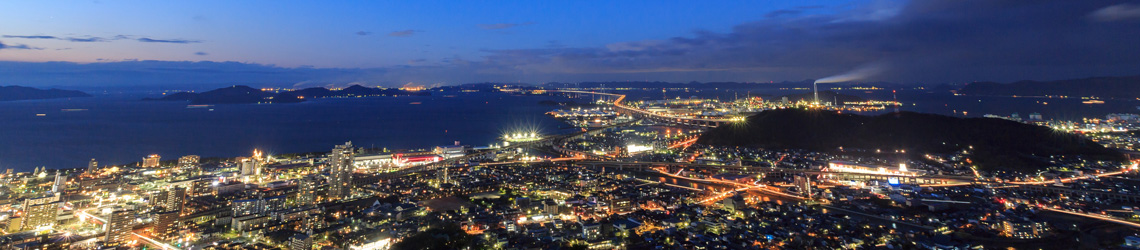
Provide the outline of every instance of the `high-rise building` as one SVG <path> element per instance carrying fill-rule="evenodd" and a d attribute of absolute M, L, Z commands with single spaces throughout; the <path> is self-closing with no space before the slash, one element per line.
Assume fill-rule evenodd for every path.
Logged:
<path fill-rule="evenodd" d="M 312 240 L 310 236 L 306 234 L 302 234 L 298 233 L 291 237 L 290 236 L 289 245 L 291 250 L 312 250 Z"/>
<path fill-rule="evenodd" d="M 352 175 L 354 170 L 354 149 L 351 142 L 347 142 L 343 145 L 337 145 L 332 151 L 328 159 L 330 171 L 329 190 L 329 196 L 333 199 L 342 199 L 351 196 Z"/>
<path fill-rule="evenodd" d="M 66 189 L 67 175 L 63 175 L 61 171 L 56 171 L 54 182 L 52 188 L 52 192 L 54 193 L 58 193 L 62 192 Z"/>
<path fill-rule="evenodd" d="M 193 167 L 199 164 L 200 158 L 200 156 L 194 155 L 187 155 L 179 158 L 178 165 L 182 168 L 188 168 Z"/>
<path fill-rule="evenodd" d="M 297 206 L 307 206 L 311 205 L 316 204 L 317 196 L 316 191 L 318 183 L 316 178 L 310 177 L 306 177 L 298 180 L 297 192 Z"/>
<path fill-rule="evenodd" d="M 143 158 L 142 166 L 140 167 L 149 168 L 154 168 L 159 166 L 160 161 L 161 157 L 157 154 L 153 154 Z"/>
<path fill-rule="evenodd" d="M 186 189 L 182 187 L 173 187 L 167 192 L 167 196 L 166 203 L 162 206 L 168 211 L 179 212 L 182 210 L 184 202 L 186 195 Z"/>
<path fill-rule="evenodd" d="M 187 155 L 179 158 L 178 164 L 178 168 L 185 172 L 187 176 L 196 176 L 201 174 L 199 162 L 200 162 L 200 157 L 196 155 Z"/>
<path fill-rule="evenodd" d="M 241 160 L 241 176 L 246 177 L 254 176 L 258 175 L 259 163 L 256 159 L 247 158 Z"/>
<path fill-rule="evenodd" d="M 155 214 L 154 221 L 152 225 L 152 230 L 155 236 L 164 241 L 169 241 L 177 235 L 176 232 L 179 221 L 179 211 L 167 211 Z"/>
<path fill-rule="evenodd" d="M 58 215 L 58 211 L 63 202 L 59 202 L 60 195 L 56 193 L 49 196 L 45 196 L 26 199 L 23 204 L 23 209 L 25 212 L 25 216 L 22 221 L 21 231 L 54 226 Z"/>
<path fill-rule="evenodd" d="M 203 196 L 208 195 L 213 195 L 213 190 L 211 187 L 213 180 L 209 178 L 200 178 L 191 182 L 191 195 L 195 197 Z"/>
<path fill-rule="evenodd" d="M 95 174 L 95 170 L 96 172 L 98 168 L 98 162 L 95 160 L 97 159 L 92 158 L 89 162 L 86 172 L 88 174 Z"/>
<path fill-rule="evenodd" d="M 157 191 L 152 194 L 149 200 L 150 205 L 157 211 L 163 212 L 167 211 L 180 212 L 182 209 L 186 194 L 186 189 L 181 187 L 173 187 L 169 189 Z"/>
<path fill-rule="evenodd" d="M 115 207 L 107 217 L 106 230 L 104 241 L 105 246 L 113 247 L 124 246 L 128 241 L 132 232 L 132 225 L 134 221 L 135 211 L 132 209 L 124 207 Z"/>
<path fill-rule="evenodd" d="M 813 197 L 812 196 L 812 191 L 811 180 L 809 176 L 801 175 L 803 174 L 794 176 L 794 184 L 799 190 L 802 194 L 809 198 Z"/>

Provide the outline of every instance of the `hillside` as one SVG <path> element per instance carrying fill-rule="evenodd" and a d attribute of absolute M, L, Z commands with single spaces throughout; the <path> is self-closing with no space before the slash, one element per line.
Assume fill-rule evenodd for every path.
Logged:
<path fill-rule="evenodd" d="M 999 119 L 981 118 L 958 118 L 938 115 L 907 112 L 870 116 L 843 114 L 827 111 L 813 111 L 797 109 L 767 110 L 750 117 L 744 126 L 723 126 L 712 129 L 699 138 L 698 143 L 709 145 L 740 146 L 753 146 L 773 148 L 791 148 L 821 151 L 834 151 L 839 147 L 868 149 L 906 149 L 914 154 L 931 153 L 951 153 L 969 146 L 974 146 L 973 160 L 984 170 L 994 170 L 1032 171 L 1049 164 L 1043 160 L 1049 155 L 1080 155 L 1109 160 L 1122 160 L 1120 154 L 1076 135 L 1056 132 L 1049 128 Z"/>
<path fill-rule="evenodd" d="M 971 83 L 959 89 L 958 93 L 967 95 L 1028 96 L 1061 96 L 1084 97 L 1094 96 L 1104 98 L 1110 98 L 1129 99 L 1140 98 L 1140 76 L 1129 76 L 1127 77 L 1098 77 L 1052 81 L 1021 81 L 1010 83 L 979 82 Z"/>
<path fill-rule="evenodd" d="M 68 98 L 75 97 L 89 97 L 92 95 L 79 91 L 72 90 L 48 89 L 46 90 L 21 86 L 0 86 L 0 101 L 30 100 L 43 99 Z"/>
<path fill-rule="evenodd" d="M 431 95 L 428 91 L 411 92 L 395 89 L 386 89 L 372 88 L 355 85 L 339 90 L 331 90 L 319 87 L 276 93 L 253 88 L 246 86 L 238 85 L 230 87 L 222 88 L 200 93 L 182 92 L 155 99 L 148 98 L 144 100 L 173 101 L 188 101 L 192 104 L 237 104 L 260 103 L 295 103 L 318 98 L 379 96 L 392 95 Z"/>

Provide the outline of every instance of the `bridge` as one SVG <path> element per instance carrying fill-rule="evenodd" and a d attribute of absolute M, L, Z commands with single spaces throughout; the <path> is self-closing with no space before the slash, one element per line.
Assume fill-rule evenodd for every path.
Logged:
<path fill-rule="evenodd" d="M 651 112 L 626 105 L 623 103 L 626 96 L 621 94 L 603 93 L 585 91 L 563 90 L 551 90 L 547 92 L 558 92 L 569 93 L 590 94 L 612 96 L 617 97 L 613 102 L 613 106 L 618 113 L 625 114 L 644 119 L 660 122 L 671 123 L 691 126 L 710 127 L 715 127 L 729 123 L 734 122 L 732 119 L 719 119 L 697 118 L 673 116 Z"/>

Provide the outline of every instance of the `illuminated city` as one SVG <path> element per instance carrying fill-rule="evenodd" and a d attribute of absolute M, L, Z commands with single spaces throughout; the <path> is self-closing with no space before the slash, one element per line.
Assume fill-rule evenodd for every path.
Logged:
<path fill-rule="evenodd" d="M 1140 75 L 1140 36 L 1140 4 L 1124 3 L 905 0 L 876 3 L 822 0 L 805 3 L 565 3 L 420 3 L 186 2 L 121 4 L 0 3 L 0 8 L 28 11 L 0 19 L 18 25 L 0 32 L 0 239 L 0 249 L 312 250 L 467 249 L 1140 249 Z M 124 16 L 91 15 L 85 8 Z"/>

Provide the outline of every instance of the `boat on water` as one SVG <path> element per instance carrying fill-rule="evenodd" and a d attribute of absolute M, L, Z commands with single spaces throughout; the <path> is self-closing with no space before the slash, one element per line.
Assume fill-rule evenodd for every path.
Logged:
<path fill-rule="evenodd" d="M 205 108 L 213 106 L 214 105 L 189 105 L 185 108 Z"/>
<path fill-rule="evenodd" d="M 1090 100 L 1082 101 L 1083 104 L 1101 104 L 1105 103 L 1104 101 L 1093 99 L 1094 100 Z"/>

